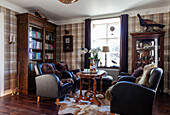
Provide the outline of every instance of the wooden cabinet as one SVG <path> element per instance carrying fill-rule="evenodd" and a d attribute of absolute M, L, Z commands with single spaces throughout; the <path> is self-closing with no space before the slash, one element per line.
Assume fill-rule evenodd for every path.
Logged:
<path fill-rule="evenodd" d="M 147 64 L 154 63 L 158 65 L 158 67 L 162 68 L 163 70 L 164 66 L 164 39 L 165 31 L 161 31 L 163 32 L 156 32 L 138 33 L 131 33 L 132 39 L 132 72 L 137 68 L 140 66 L 143 66 Z M 163 91 L 163 80 L 161 80 L 161 91 Z"/>
<path fill-rule="evenodd" d="M 16 15 L 17 17 L 17 59 L 19 66 L 18 65 L 20 71 L 19 71 L 20 93 L 28 94 L 29 91 L 33 89 L 35 89 L 35 81 L 34 64 L 37 63 L 47 62 L 51 62 L 55 63 L 56 59 L 56 25 L 49 22 L 40 18 L 29 13 L 23 13 L 25 14 L 20 14 Z"/>

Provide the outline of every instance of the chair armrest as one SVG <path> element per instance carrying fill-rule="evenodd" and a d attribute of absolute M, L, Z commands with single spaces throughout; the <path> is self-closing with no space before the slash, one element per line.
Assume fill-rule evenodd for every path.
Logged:
<path fill-rule="evenodd" d="M 68 71 L 61 71 L 62 73 L 62 78 L 67 79 L 68 78 L 72 78 L 74 81 L 73 77 L 74 78 L 72 74 Z"/>
<path fill-rule="evenodd" d="M 113 98 L 111 102 L 111 111 L 112 113 L 127 114 L 133 114 L 135 115 L 137 113 L 147 113 L 144 115 L 148 115 L 148 113 L 152 114 L 152 109 L 154 98 L 156 93 L 155 90 L 153 90 L 149 88 L 145 87 L 135 83 L 125 81 L 121 81 L 117 83 L 116 83 L 114 87 L 113 87 L 111 91 L 112 97 Z"/>
<path fill-rule="evenodd" d="M 126 75 L 131 76 L 131 74 L 124 72 L 122 72 L 118 75 L 125 76 Z"/>
<path fill-rule="evenodd" d="M 59 98 L 60 94 L 59 95 L 60 85 L 60 81 L 58 77 L 56 75 L 52 74 L 44 74 L 46 75 L 42 75 L 35 77 L 36 87 L 36 95 L 39 96 L 53 98 Z"/>
<path fill-rule="evenodd" d="M 71 70 L 69 71 L 74 73 L 72 74 L 77 74 L 75 73 L 80 72 L 80 69 L 73 69 L 75 70 Z"/>
<path fill-rule="evenodd" d="M 119 78 L 118 81 L 119 82 L 120 81 L 124 81 L 135 82 L 136 80 L 136 78 L 131 76 L 123 76 Z"/>

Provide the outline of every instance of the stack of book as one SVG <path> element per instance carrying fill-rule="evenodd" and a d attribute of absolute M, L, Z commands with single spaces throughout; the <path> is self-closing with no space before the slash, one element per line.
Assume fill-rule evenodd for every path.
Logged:
<path fill-rule="evenodd" d="M 41 53 L 36 52 L 32 52 L 30 53 L 29 54 L 29 59 L 43 59 L 41 57 Z"/>
<path fill-rule="evenodd" d="M 53 59 L 53 53 L 46 53 L 45 55 L 45 59 Z"/>
<path fill-rule="evenodd" d="M 46 35 L 46 40 L 50 40 L 54 41 L 54 35 L 52 34 L 50 35 Z"/>
<path fill-rule="evenodd" d="M 42 49 L 42 42 L 39 42 L 35 40 L 31 40 L 29 46 L 31 48 L 38 49 Z"/>
<path fill-rule="evenodd" d="M 45 49 L 49 49 L 53 50 L 53 45 L 49 44 L 45 44 Z"/>

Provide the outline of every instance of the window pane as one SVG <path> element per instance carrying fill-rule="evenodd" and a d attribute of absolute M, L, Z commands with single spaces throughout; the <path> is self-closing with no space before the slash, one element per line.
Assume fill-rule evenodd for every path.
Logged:
<path fill-rule="evenodd" d="M 107 56 L 107 65 L 110 66 L 116 65 L 119 66 L 120 61 L 119 63 L 120 59 L 120 39 L 109 39 L 108 42 L 108 44 L 110 51 Z M 112 60 L 117 63 L 118 64 L 113 63 Z"/>
<path fill-rule="evenodd" d="M 110 24 L 108 25 L 108 38 L 120 37 L 120 26 L 119 23 L 116 23 L 116 24 Z M 113 31 L 113 30 L 115 30 Z M 114 29 L 113 28 L 114 28 Z"/>
<path fill-rule="evenodd" d="M 92 31 L 92 35 L 93 39 L 100 38 L 106 38 L 106 25 L 94 25 Z"/>
<path fill-rule="evenodd" d="M 103 46 L 106 45 L 106 39 L 99 39 L 97 40 L 93 40 L 91 48 L 92 47 L 93 48 L 100 47 L 102 49 Z"/>

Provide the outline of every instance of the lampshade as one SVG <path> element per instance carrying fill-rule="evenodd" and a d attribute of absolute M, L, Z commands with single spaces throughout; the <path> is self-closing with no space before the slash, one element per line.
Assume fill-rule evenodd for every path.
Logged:
<path fill-rule="evenodd" d="M 84 54 L 88 52 L 88 49 L 87 48 L 83 48 L 83 47 L 79 49 L 78 52 L 80 54 Z"/>
<path fill-rule="evenodd" d="M 103 46 L 102 52 L 109 52 L 109 47 L 107 46 Z"/>
<path fill-rule="evenodd" d="M 69 4 L 79 1 L 77 0 L 58 0 L 61 2 L 65 4 Z"/>

